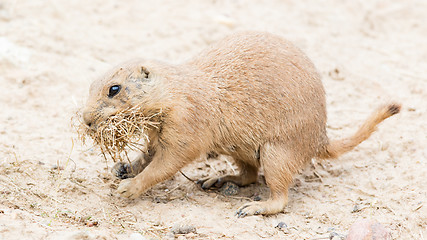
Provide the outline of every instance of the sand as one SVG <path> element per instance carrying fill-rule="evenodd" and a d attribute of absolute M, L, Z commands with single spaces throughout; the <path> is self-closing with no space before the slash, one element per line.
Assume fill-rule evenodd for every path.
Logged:
<path fill-rule="evenodd" d="M 331 236 L 340 239 L 346 235 L 352 223 L 364 218 L 375 219 L 389 229 L 394 239 L 427 239 L 427 107 L 427 4 L 424 0 L 388 1 L 384 0 L 348 1 L 329 0 L 317 1 L 181 1 L 114 1 L 110 0 L 74 1 L 9 0 L 0 2 L 0 176 L 0 239 L 163 239 L 176 237 L 180 239 L 327 239 Z M 120 199 L 114 191 L 120 181 L 109 174 L 113 161 L 106 161 L 92 145 L 81 145 L 69 119 L 85 102 L 90 82 L 118 63 L 136 57 L 152 58 L 173 63 L 185 61 L 208 45 L 229 34 L 242 30 L 259 30 L 275 33 L 291 40 L 308 54 L 321 73 L 327 94 L 328 118 L 328 133 L 333 138 L 349 135 L 378 105 L 393 100 L 403 103 L 402 113 L 385 121 L 371 138 L 349 153 L 332 162 L 313 162 L 298 175 L 290 190 L 289 203 L 284 212 L 271 216 L 254 216 L 238 219 L 233 215 L 238 207 L 255 198 L 267 199 L 269 193 L 261 176 L 258 183 L 240 189 L 238 195 L 226 196 L 217 191 L 204 191 L 180 174 L 156 186 L 135 201 Z M 198 179 L 209 175 L 230 173 L 236 170 L 225 158 L 213 160 L 201 159 L 182 170 L 190 179 Z M 186 234 L 176 229 L 181 225 L 193 230 Z"/>

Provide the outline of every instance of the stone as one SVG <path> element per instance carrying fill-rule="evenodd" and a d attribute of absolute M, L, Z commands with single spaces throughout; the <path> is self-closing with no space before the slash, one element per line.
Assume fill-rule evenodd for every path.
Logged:
<path fill-rule="evenodd" d="M 227 182 L 220 188 L 220 192 L 225 195 L 228 196 L 232 196 L 238 194 L 239 190 L 239 186 L 231 182 Z"/>
<path fill-rule="evenodd" d="M 391 236 L 390 233 L 385 227 L 375 220 L 363 219 L 364 220 L 359 220 L 354 223 L 350 228 L 349 232 L 345 240 L 391 240 Z"/>

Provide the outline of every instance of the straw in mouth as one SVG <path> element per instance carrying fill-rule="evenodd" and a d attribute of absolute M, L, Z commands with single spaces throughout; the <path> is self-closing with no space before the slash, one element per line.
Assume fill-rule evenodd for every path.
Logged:
<path fill-rule="evenodd" d="M 133 107 L 119 112 L 98 125 L 96 129 L 90 128 L 81 121 L 81 114 L 76 118 L 80 120 L 77 129 L 80 140 L 85 143 L 87 137 L 91 138 L 95 144 L 99 146 L 104 158 L 107 159 L 107 154 L 112 158 L 114 162 L 123 160 L 125 156 L 129 160 L 127 152 L 129 150 L 136 150 L 143 151 L 149 141 L 147 130 L 154 128 L 158 128 L 160 122 L 158 121 L 161 111 L 157 113 L 147 116 L 142 113 L 142 108 L 138 106 Z"/>

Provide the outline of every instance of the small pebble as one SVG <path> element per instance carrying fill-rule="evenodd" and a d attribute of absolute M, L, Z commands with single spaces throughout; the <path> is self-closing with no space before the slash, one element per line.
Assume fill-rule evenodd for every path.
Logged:
<path fill-rule="evenodd" d="M 154 196 L 153 202 L 158 203 L 167 203 L 168 201 L 169 200 L 164 197 L 160 197 L 156 196 L 155 198 Z"/>
<path fill-rule="evenodd" d="M 349 232 L 346 239 L 347 240 L 391 240 L 391 236 L 388 230 L 378 222 L 373 220 L 365 219 L 357 221 L 350 227 L 350 228 Z"/>
<path fill-rule="evenodd" d="M 172 227 L 171 232 L 174 234 L 187 234 L 192 232 L 196 232 L 196 228 L 195 227 L 191 225 L 180 224 L 176 224 Z"/>
<path fill-rule="evenodd" d="M 91 227 L 98 226 L 99 225 L 98 221 L 88 221 L 90 222 L 86 222 L 85 224 L 87 227 Z"/>
<path fill-rule="evenodd" d="M 280 222 L 276 225 L 275 229 L 276 228 L 284 232 L 285 233 L 289 233 L 289 230 L 287 224 L 284 222 Z"/>
<path fill-rule="evenodd" d="M 235 184 L 231 182 L 227 182 L 220 188 L 220 192 L 225 195 L 228 196 L 232 196 L 238 194 L 239 190 L 239 187 Z"/>
<path fill-rule="evenodd" d="M 283 228 L 287 228 L 287 224 L 284 222 L 279 222 L 276 227 L 277 228 L 282 229 Z"/>
<path fill-rule="evenodd" d="M 256 195 L 253 197 L 253 201 L 260 201 L 261 199 L 262 198 L 258 195 Z"/>

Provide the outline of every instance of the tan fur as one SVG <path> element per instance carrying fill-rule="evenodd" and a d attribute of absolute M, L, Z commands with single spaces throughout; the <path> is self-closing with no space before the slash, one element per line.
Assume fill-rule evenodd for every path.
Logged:
<path fill-rule="evenodd" d="M 211 151 L 232 156 L 240 170 L 240 175 L 205 179 L 201 185 L 205 188 L 221 185 L 229 180 L 241 186 L 256 182 L 259 167 L 263 167 L 267 183 L 271 191 L 270 199 L 264 202 L 248 203 L 238 210 L 239 216 L 258 214 L 272 214 L 282 211 L 287 202 L 288 189 L 294 174 L 313 158 L 333 158 L 352 149 L 370 135 L 381 121 L 399 111 L 400 105 L 394 104 L 381 108 L 368 119 L 354 136 L 338 141 L 329 142 L 326 132 L 326 117 L 325 94 L 319 74 L 312 63 L 300 50 L 284 39 L 271 34 L 247 32 L 230 36 L 212 46 L 190 61 L 180 65 L 172 65 L 156 61 L 138 60 L 123 64 L 92 84 L 88 101 L 84 113 L 84 121 L 93 127 L 120 110 L 141 104 L 146 114 L 160 112 L 161 128 L 151 129 L 149 133 L 150 142 L 148 147 L 149 157 L 143 156 L 134 164 L 140 173 L 133 178 L 123 180 L 117 191 L 124 197 L 135 198 L 152 186 L 171 177 L 180 169 L 201 155 Z M 108 88 L 117 84 L 123 86 L 118 95 L 112 98 L 108 98 Z M 145 158 L 146 164 L 137 163 Z"/>

